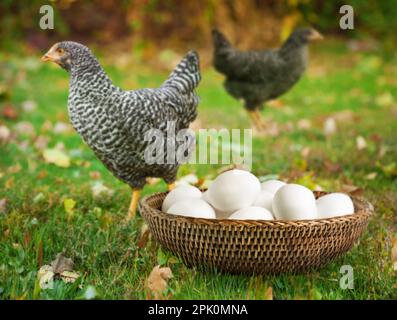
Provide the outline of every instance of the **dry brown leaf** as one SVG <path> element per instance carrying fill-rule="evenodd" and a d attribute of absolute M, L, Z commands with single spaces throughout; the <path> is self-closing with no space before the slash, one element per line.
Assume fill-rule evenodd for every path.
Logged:
<path fill-rule="evenodd" d="M 54 273 L 52 267 L 49 265 L 43 265 L 39 270 L 37 275 L 39 282 L 40 288 L 43 289 L 52 289 L 53 287 Z"/>
<path fill-rule="evenodd" d="M 9 167 L 7 170 L 8 173 L 13 174 L 20 172 L 22 168 L 20 164 L 18 163 L 14 165 Z"/>
<path fill-rule="evenodd" d="M 30 122 L 26 121 L 20 121 L 22 122 L 18 122 L 15 126 L 14 129 L 19 135 L 23 135 L 27 136 L 32 137 L 36 134 L 34 126 Z"/>
<path fill-rule="evenodd" d="M 66 283 L 74 283 L 79 277 L 80 276 L 79 273 L 72 271 L 65 271 L 60 274 L 61 279 Z"/>
<path fill-rule="evenodd" d="M 264 300 L 273 300 L 273 291 L 272 287 L 268 287 L 266 290 L 264 297 Z"/>
<path fill-rule="evenodd" d="M 137 245 L 138 245 L 138 247 L 142 249 L 142 248 L 146 247 L 147 244 L 149 239 L 150 233 L 150 231 L 147 224 L 143 224 L 141 228 L 140 237 L 140 238 Z"/>
<path fill-rule="evenodd" d="M 159 299 L 164 298 L 164 292 L 167 288 L 167 281 L 173 277 L 172 270 L 168 267 L 160 267 L 160 265 L 158 265 L 153 268 L 147 280 L 147 285 L 149 289 L 154 296 L 154 299 Z"/>
<path fill-rule="evenodd" d="M 43 152 L 43 156 L 46 163 L 54 164 L 57 166 L 61 167 L 66 168 L 70 166 L 70 159 L 69 157 L 66 153 L 59 149 L 54 148 L 52 149 L 45 149 Z"/>
<path fill-rule="evenodd" d="M 35 139 L 34 145 L 37 150 L 42 151 L 46 149 L 48 145 L 49 141 L 49 137 L 41 135 Z"/>
<path fill-rule="evenodd" d="M 9 140 L 11 136 L 11 131 L 5 126 L 0 125 L 0 143 L 7 143 Z"/>
<path fill-rule="evenodd" d="M 394 239 L 391 255 L 393 266 L 393 270 L 396 271 L 397 271 L 397 238 L 395 239 Z"/>
<path fill-rule="evenodd" d="M 367 143 L 364 137 L 360 136 L 359 135 L 356 139 L 356 146 L 359 151 L 367 148 Z"/>
<path fill-rule="evenodd" d="M 359 187 L 354 185 L 345 184 L 343 185 L 342 186 L 341 191 L 347 193 L 351 195 L 357 196 L 361 196 L 363 193 L 363 189 Z"/>
<path fill-rule="evenodd" d="M 14 106 L 10 104 L 5 104 L 7 105 L 4 105 L 1 111 L 1 115 L 5 118 L 7 119 L 14 120 L 18 118 L 18 113 L 14 107 Z"/>
<path fill-rule="evenodd" d="M 330 136 L 336 133 L 337 131 L 337 127 L 335 119 L 331 117 L 328 117 L 324 122 L 323 127 L 323 131 L 325 136 Z"/>
<path fill-rule="evenodd" d="M 311 121 L 308 119 L 300 119 L 297 123 L 297 127 L 300 129 L 304 130 L 308 130 L 311 129 L 312 125 Z"/>
<path fill-rule="evenodd" d="M 377 172 L 372 172 L 368 174 L 364 177 L 368 180 L 374 180 L 377 176 Z"/>
<path fill-rule="evenodd" d="M 350 110 L 342 110 L 344 111 L 340 111 L 333 114 L 334 119 L 338 122 L 351 122 L 355 120 L 356 116 L 354 112 Z"/>
<path fill-rule="evenodd" d="M 89 174 L 91 179 L 96 180 L 100 179 L 101 177 L 101 173 L 98 171 L 90 171 L 90 173 Z"/>
<path fill-rule="evenodd" d="M 0 214 L 5 213 L 7 208 L 7 204 L 8 200 L 5 198 L 1 199 L 0 200 Z"/>
<path fill-rule="evenodd" d="M 65 257 L 64 253 L 62 252 L 58 254 L 57 255 L 55 260 L 51 262 L 51 267 L 53 268 L 53 272 L 56 274 L 60 274 L 64 272 L 65 271 L 73 271 L 73 269 L 74 263 L 72 259 Z"/>

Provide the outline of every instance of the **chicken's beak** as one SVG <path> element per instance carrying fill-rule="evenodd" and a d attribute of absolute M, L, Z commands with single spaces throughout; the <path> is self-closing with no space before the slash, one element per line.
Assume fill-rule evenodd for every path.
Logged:
<path fill-rule="evenodd" d="M 45 54 L 41 57 L 41 61 L 47 62 L 45 61 L 51 61 L 56 63 L 59 64 L 60 60 L 61 57 L 60 56 L 58 52 L 57 54 L 57 50 L 56 52 L 58 45 L 56 44 L 50 48 L 46 54 Z"/>
<path fill-rule="evenodd" d="M 322 40 L 324 39 L 323 35 L 316 30 L 314 29 L 312 29 L 310 34 L 308 38 L 310 42 L 311 41 Z"/>
<path fill-rule="evenodd" d="M 52 57 L 46 53 L 46 54 L 41 57 L 41 61 L 45 62 L 48 61 L 53 61 L 53 57 Z"/>

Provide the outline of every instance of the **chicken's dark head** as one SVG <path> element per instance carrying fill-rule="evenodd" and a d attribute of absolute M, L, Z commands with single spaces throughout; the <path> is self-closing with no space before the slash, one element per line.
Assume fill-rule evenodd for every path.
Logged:
<path fill-rule="evenodd" d="M 296 30 L 295 30 L 290 37 L 293 40 L 302 44 L 307 44 L 310 42 L 323 39 L 323 36 L 316 30 L 312 28 L 300 28 Z"/>
<path fill-rule="evenodd" d="M 68 71 L 89 68 L 91 65 L 94 66 L 98 65 L 96 59 L 91 52 L 90 49 L 83 45 L 76 42 L 68 41 L 65 41 L 54 44 L 42 58 L 41 57 L 42 61 L 51 61 L 57 64 L 63 68 Z"/>

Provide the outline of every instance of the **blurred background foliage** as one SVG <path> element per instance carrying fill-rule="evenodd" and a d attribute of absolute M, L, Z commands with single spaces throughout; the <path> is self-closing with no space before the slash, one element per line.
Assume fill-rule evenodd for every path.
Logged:
<path fill-rule="evenodd" d="M 297 25 L 308 24 L 317 27 L 320 31 L 338 36 L 363 39 L 371 39 L 375 42 L 380 42 L 383 49 L 392 50 L 396 44 L 397 17 L 397 3 L 393 0 L 374 1 L 348 0 L 341 1 L 317 0 L 213 0 L 188 1 L 168 0 L 70 0 L 48 1 L 55 9 L 55 30 L 43 32 L 39 27 L 39 8 L 45 3 L 41 0 L 1 0 L 0 5 L 0 26 L 1 46 L 7 49 L 17 40 L 23 40 L 33 47 L 43 49 L 56 40 L 67 38 L 102 45 L 122 42 L 149 56 L 159 48 L 176 48 L 183 50 L 193 47 L 211 49 L 210 32 L 213 27 L 219 27 L 243 48 L 263 47 L 263 43 L 275 45 L 285 38 Z M 352 5 L 355 11 L 355 32 L 346 31 L 339 29 L 339 8 L 344 4 Z"/>

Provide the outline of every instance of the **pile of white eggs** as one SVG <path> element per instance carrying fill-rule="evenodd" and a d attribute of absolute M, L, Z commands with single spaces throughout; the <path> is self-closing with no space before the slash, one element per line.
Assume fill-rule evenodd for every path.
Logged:
<path fill-rule="evenodd" d="M 256 220 L 297 220 L 320 219 L 354 214 L 354 206 L 350 197 L 342 193 L 333 193 L 322 196 L 316 200 L 312 191 L 304 186 L 296 184 L 290 184 L 277 180 L 271 180 L 261 183 L 257 177 L 247 171 L 235 169 L 221 173 L 209 187 L 207 191 L 202 192 L 196 187 L 183 185 L 176 188 L 167 194 L 162 205 L 162 211 L 171 214 L 201 218 L 221 219 Z"/>

